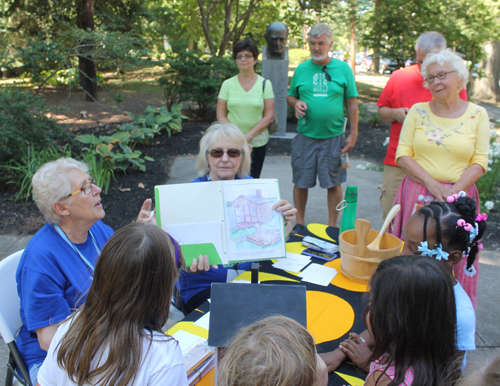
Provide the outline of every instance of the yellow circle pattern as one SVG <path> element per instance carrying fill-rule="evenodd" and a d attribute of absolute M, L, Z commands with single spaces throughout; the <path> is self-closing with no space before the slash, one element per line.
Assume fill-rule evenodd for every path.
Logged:
<path fill-rule="evenodd" d="M 323 292 L 313 291 L 307 291 L 307 318 L 308 330 L 314 337 L 316 344 L 336 340 L 348 332 L 353 326 L 355 315 L 354 311 L 349 303 L 337 296 Z"/>

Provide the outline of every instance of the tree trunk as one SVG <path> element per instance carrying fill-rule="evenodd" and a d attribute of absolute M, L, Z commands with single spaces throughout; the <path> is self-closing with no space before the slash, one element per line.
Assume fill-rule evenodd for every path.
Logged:
<path fill-rule="evenodd" d="M 379 73 L 380 67 L 380 51 L 379 44 L 378 40 L 377 43 L 373 50 L 372 65 L 372 70 L 377 74 Z M 379 19 L 380 21 L 380 14 L 381 0 L 376 0 L 374 6 L 374 14 L 375 20 L 377 23 Z"/>
<path fill-rule="evenodd" d="M 500 101 L 500 89 L 499 85 L 500 67 L 500 42 L 491 40 L 483 45 L 483 47 L 487 55 L 486 59 L 481 62 L 479 69 L 483 71 L 486 75 L 486 77 L 476 78 L 472 86 L 472 98 L 493 101 L 497 102 Z"/>
<path fill-rule="evenodd" d="M 355 10 L 355 0 L 351 0 L 350 24 L 350 36 L 351 34 L 350 43 L 350 58 L 351 66 L 354 76 L 356 75 L 355 60 L 356 62 L 356 41 L 355 30 L 356 24 L 355 15 L 356 17 Z"/>
<path fill-rule="evenodd" d="M 92 55 L 92 48 L 86 48 L 80 53 L 82 54 L 79 58 L 80 84 L 86 93 L 86 101 L 94 101 L 97 99 L 96 68 Z M 93 0 L 81 0 L 79 7 L 78 26 L 85 31 L 94 31 L 94 13 Z M 96 42 L 90 40 L 86 40 L 82 43 L 85 45 L 92 45 Z"/>

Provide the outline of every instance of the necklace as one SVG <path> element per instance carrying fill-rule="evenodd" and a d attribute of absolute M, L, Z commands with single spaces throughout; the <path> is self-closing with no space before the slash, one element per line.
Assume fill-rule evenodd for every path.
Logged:
<path fill-rule="evenodd" d="M 68 237 L 58 224 L 53 226 L 56 230 L 61 236 L 66 243 L 72 247 L 72 248 L 78 255 L 91 271 L 93 275 L 93 273 L 95 269 L 94 265 L 88 260 L 74 244 L 70 241 Z M 97 243 L 90 229 L 89 229 L 88 233 L 89 233 L 91 239 L 97 252 L 98 258 L 101 254 L 101 251 L 97 244 Z"/>

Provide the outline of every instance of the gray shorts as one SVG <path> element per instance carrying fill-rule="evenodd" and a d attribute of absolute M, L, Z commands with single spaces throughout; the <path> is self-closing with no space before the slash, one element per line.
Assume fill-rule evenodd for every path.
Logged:
<path fill-rule="evenodd" d="M 328 189 L 338 185 L 346 181 L 346 169 L 341 169 L 341 160 L 342 136 L 324 139 L 316 139 L 308 137 L 298 133 L 292 142 L 292 157 L 293 183 L 300 188 L 307 189 L 316 186 L 316 176 L 318 176 L 320 187 Z"/>

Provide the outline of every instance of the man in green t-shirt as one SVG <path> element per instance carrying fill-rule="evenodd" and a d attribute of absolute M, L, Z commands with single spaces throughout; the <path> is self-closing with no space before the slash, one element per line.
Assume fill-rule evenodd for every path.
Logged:
<path fill-rule="evenodd" d="M 299 231 L 305 224 L 305 210 L 308 194 L 308 189 L 314 187 L 318 177 L 321 187 L 328 189 L 327 197 L 329 217 L 329 226 L 336 226 L 338 214 L 336 207 L 342 200 L 341 183 L 346 181 L 346 169 L 341 168 L 341 153 L 349 152 L 354 146 L 358 135 L 358 115 L 357 92 L 353 72 L 346 63 L 328 56 L 332 43 L 331 28 L 321 23 L 314 26 L 309 33 L 309 44 L 312 58 L 301 64 L 295 70 L 287 98 L 287 102 L 295 111 L 298 121 L 297 134 L 292 143 L 292 160 L 294 191 L 293 192 L 294 204 L 297 209 L 297 224 L 294 231 Z M 350 126 L 350 134 L 343 142 L 344 122 L 344 100 L 347 107 L 348 119 Z"/>

